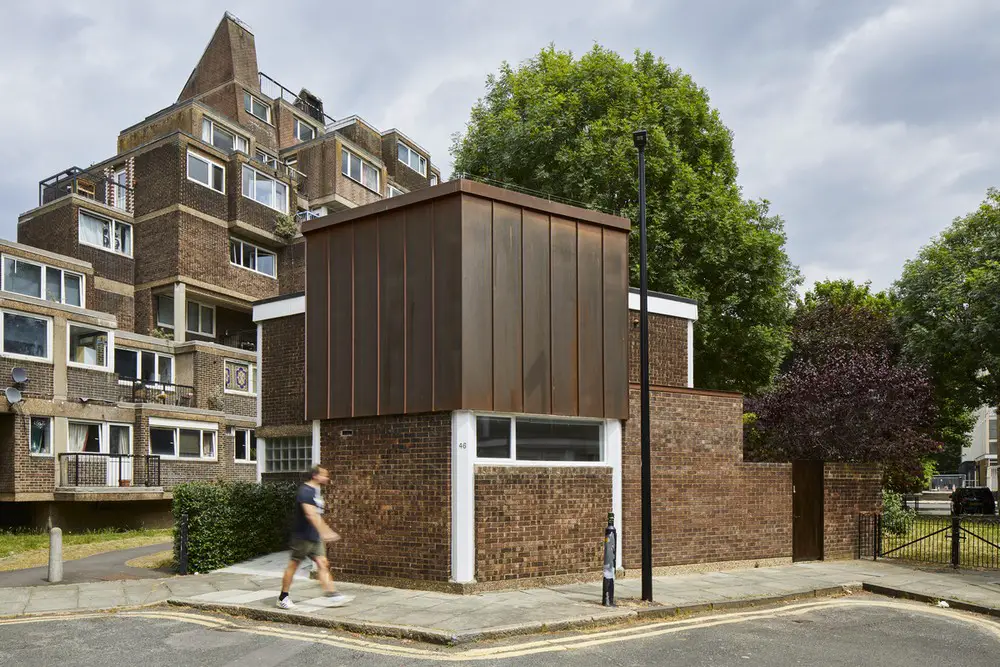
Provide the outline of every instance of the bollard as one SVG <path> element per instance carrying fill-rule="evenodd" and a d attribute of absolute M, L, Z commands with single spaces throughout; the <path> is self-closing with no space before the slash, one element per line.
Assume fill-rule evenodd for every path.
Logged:
<path fill-rule="evenodd" d="M 178 568 L 179 574 L 184 575 L 188 574 L 188 516 L 185 512 L 180 518 L 179 530 L 178 561 Z"/>
<path fill-rule="evenodd" d="M 608 513 L 608 524 L 605 530 L 604 541 L 603 583 L 602 606 L 616 607 L 614 597 L 614 582 L 616 567 L 617 535 L 614 525 L 614 513 Z"/>
<path fill-rule="evenodd" d="M 63 577 L 62 547 L 62 533 L 61 529 L 57 527 L 53 527 L 50 532 L 50 544 L 48 574 L 48 581 L 51 583 L 57 583 L 62 581 Z"/>

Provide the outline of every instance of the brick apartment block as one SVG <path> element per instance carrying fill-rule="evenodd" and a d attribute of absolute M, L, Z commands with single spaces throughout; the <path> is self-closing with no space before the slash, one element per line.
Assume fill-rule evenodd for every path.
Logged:
<path fill-rule="evenodd" d="M 426 150 L 397 130 L 379 131 L 357 116 L 334 119 L 325 112 L 322 100 L 304 89 L 295 94 L 258 70 L 254 34 L 246 24 L 226 13 L 174 103 L 119 133 L 116 154 L 85 168 L 70 167 L 40 182 L 38 206 L 18 216 L 17 242 L 0 241 L 0 378 L 24 398 L 12 405 L 0 396 L 0 526 L 57 524 L 65 527 L 167 523 L 172 487 L 188 480 L 258 480 L 266 461 L 257 455 L 256 430 L 261 417 L 271 424 L 270 471 L 297 480 L 312 462 L 312 427 L 293 398 L 303 392 L 303 334 L 260 336 L 251 314 L 254 302 L 302 292 L 305 284 L 305 243 L 298 227 L 308 219 L 430 187 L 441 178 Z M 261 347 L 299 373 L 287 378 L 289 394 L 260 405 L 258 360 Z M 15 382 L 15 368 L 26 372 L 26 382 Z"/>

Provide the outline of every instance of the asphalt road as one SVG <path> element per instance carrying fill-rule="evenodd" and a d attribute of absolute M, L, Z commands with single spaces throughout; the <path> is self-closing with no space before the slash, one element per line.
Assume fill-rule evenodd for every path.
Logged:
<path fill-rule="evenodd" d="M 143 568 L 135 568 L 124 565 L 128 560 L 170 549 L 170 542 L 165 542 L 146 546 L 108 552 L 80 559 L 64 561 L 62 585 L 88 582 L 170 577 L 170 572 L 164 572 Z M 48 566 L 32 568 L 0 572 L 0 587 L 44 586 L 48 584 Z"/>
<path fill-rule="evenodd" d="M 943 611 L 912 603 L 852 598 L 845 602 L 805 603 L 774 611 L 758 611 L 580 635 L 547 636 L 540 644 L 537 638 L 522 638 L 499 646 L 438 649 L 408 643 L 371 642 L 358 637 L 297 626 L 261 624 L 170 609 L 136 612 L 145 616 L 120 615 L 23 623 L 0 622 L 0 665 L 39 667 L 61 664 L 95 667 L 140 664 L 146 667 L 189 665 L 223 666 L 318 665 L 431 665 L 438 661 L 536 667 L 555 665 L 661 665 L 710 666 L 875 665 L 886 667 L 912 667 L 916 665 L 960 664 L 965 667 L 996 666 L 1000 643 L 1000 623 L 951 610 Z"/>

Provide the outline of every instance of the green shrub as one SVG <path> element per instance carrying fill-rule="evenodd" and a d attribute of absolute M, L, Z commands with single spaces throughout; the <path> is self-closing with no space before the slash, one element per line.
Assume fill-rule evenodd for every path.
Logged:
<path fill-rule="evenodd" d="M 912 510 L 904 508 L 901 494 L 886 490 L 882 490 L 882 527 L 885 532 L 898 536 L 905 535 L 911 526 L 916 513 Z"/>
<path fill-rule="evenodd" d="M 221 483 L 193 482 L 174 487 L 172 509 L 175 522 L 174 535 L 175 562 L 180 563 L 180 524 L 183 513 L 188 515 L 188 572 L 204 572 L 221 568 L 258 556 L 287 548 L 289 527 L 294 507 L 296 488 L 294 484 L 261 484 L 245 482 L 229 482 Z"/>

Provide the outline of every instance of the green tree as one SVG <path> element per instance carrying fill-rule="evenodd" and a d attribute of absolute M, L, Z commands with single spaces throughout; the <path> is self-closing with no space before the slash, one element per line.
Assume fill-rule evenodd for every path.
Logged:
<path fill-rule="evenodd" d="M 788 348 L 789 318 L 799 274 L 786 255 L 782 219 L 769 213 L 767 202 L 742 199 L 732 147 L 732 135 L 709 104 L 708 94 L 687 75 L 648 53 L 637 53 L 631 62 L 597 45 L 579 59 L 549 46 L 516 69 L 505 63 L 497 74 L 487 77 L 486 93 L 473 108 L 465 134 L 455 134 L 452 150 L 456 172 L 513 185 L 637 219 L 637 159 L 631 132 L 640 128 L 647 129 L 647 215 L 650 289 L 698 299 L 700 321 L 695 330 L 696 380 L 697 386 L 751 392 L 769 384 Z M 635 224 L 630 253 L 633 285 L 638 283 L 638 238 Z"/>

